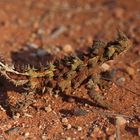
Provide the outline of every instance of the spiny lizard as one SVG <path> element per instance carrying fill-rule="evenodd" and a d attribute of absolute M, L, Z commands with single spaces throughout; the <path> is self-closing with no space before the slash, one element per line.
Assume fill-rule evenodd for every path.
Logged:
<path fill-rule="evenodd" d="M 92 47 L 88 48 L 87 52 L 81 52 L 79 55 L 75 56 L 68 56 L 49 64 L 45 67 L 38 69 L 33 68 L 29 67 L 23 72 L 18 72 L 18 71 L 2 62 L 0 62 L 0 73 L 4 76 L 15 85 L 18 86 L 24 86 L 28 87 L 25 101 L 18 101 L 16 105 L 11 107 L 11 111 L 14 113 L 18 111 L 20 111 L 29 106 L 33 103 L 32 98 L 37 90 L 41 89 L 43 93 L 44 92 L 55 92 L 62 93 L 66 92 L 67 88 L 71 90 L 71 92 L 78 88 L 84 83 L 86 83 L 86 86 L 89 92 L 88 92 L 90 97 L 100 106 L 104 108 L 110 108 L 110 105 L 104 101 L 101 95 L 102 94 L 96 93 L 96 89 L 97 85 L 102 91 L 103 86 L 103 82 L 110 83 L 110 80 L 106 79 L 98 72 L 97 72 L 99 67 L 100 68 L 102 64 L 110 60 L 112 60 L 118 55 L 123 52 L 127 51 L 132 45 L 131 41 L 122 32 L 118 32 L 118 34 L 117 38 L 113 41 L 107 43 L 100 41 L 93 41 L 93 43 Z"/>

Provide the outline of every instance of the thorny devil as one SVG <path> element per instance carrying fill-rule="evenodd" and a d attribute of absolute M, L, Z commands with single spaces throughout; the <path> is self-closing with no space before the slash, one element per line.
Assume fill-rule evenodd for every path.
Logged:
<path fill-rule="evenodd" d="M 44 92 L 48 93 L 48 92 L 61 94 L 62 93 L 66 93 L 68 89 L 72 92 L 78 88 L 83 84 L 85 84 L 89 94 L 90 98 L 91 98 L 96 102 L 98 106 L 109 109 L 110 105 L 104 100 L 101 94 L 96 92 L 97 86 L 100 92 L 106 87 L 103 85 L 112 83 L 110 79 L 106 79 L 101 73 L 102 72 L 97 72 L 97 69 L 101 67 L 102 64 L 110 60 L 112 60 L 118 55 L 128 50 L 132 45 L 131 41 L 130 41 L 124 33 L 120 32 L 118 32 L 118 34 L 117 38 L 113 41 L 106 43 L 105 43 L 101 41 L 93 41 L 93 45 L 85 52 L 81 52 L 79 55 L 75 56 L 68 56 L 49 64 L 45 67 L 37 70 L 33 68 L 29 67 L 23 72 L 19 72 L 17 71 L 13 68 L 2 62 L 0 62 L 0 73 L 4 76 L 15 85 L 18 86 L 24 86 L 28 87 L 26 97 L 23 101 L 18 101 L 15 105 L 11 106 L 11 110 L 13 114 L 19 111 L 23 111 L 26 108 L 33 104 L 33 99 L 32 99 L 36 92 L 40 89 Z"/>

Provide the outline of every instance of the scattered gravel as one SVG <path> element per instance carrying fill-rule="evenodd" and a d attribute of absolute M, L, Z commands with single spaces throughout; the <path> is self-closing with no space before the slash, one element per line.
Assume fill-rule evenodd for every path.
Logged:
<path fill-rule="evenodd" d="M 126 78 L 125 80 L 125 77 L 121 77 L 117 79 L 117 82 L 122 83 L 120 82 L 125 82 Z"/>
<path fill-rule="evenodd" d="M 60 35 L 64 33 L 67 29 L 66 27 L 62 25 L 63 26 L 59 26 L 59 27 L 53 29 L 50 35 L 51 38 L 54 39 L 58 38 Z"/>
<path fill-rule="evenodd" d="M 31 44 L 27 44 L 26 47 L 29 49 L 38 49 L 40 47 L 36 44 L 32 43 Z"/>
<path fill-rule="evenodd" d="M 110 69 L 110 65 L 106 64 L 108 63 L 103 63 L 101 66 L 101 69 L 102 67 L 103 71 L 106 71 Z"/>
<path fill-rule="evenodd" d="M 82 131 L 83 128 L 79 126 L 77 128 L 78 131 Z"/>
<path fill-rule="evenodd" d="M 67 129 L 71 129 L 72 128 L 71 124 L 68 124 L 67 127 Z"/>
<path fill-rule="evenodd" d="M 68 119 L 66 118 L 62 118 L 62 123 L 68 123 Z"/>
<path fill-rule="evenodd" d="M 117 118 L 116 116 L 116 124 L 121 126 L 122 125 L 126 124 L 127 123 L 126 119 L 125 119 L 122 117 L 118 116 Z"/>
<path fill-rule="evenodd" d="M 29 132 L 26 132 L 24 135 L 25 138 L 28 138 L 30 134 Z"/>
<path fill-rule="evenodd" d="M 72 138 L 70 137 L 66 137 L 66 140 L 72 140 Z"/>
<path fill-rule="evenodd" d="M 20 113 L 16 113 L 13 117 L 14 119 L 18 119 L 22 116 L 21 115 Z"/>
<path fill-rule="evenodd" d="M 66 44 L 63 48 L 63 51 L 66 53 L 72 53 L 74 51 L 72 46 L 70 44 Z"/>
<path fill-rule="evenodd" d="M 45 106 L 45 111 L 48 113 L 52 111 L 51 105 L 49 104 L 46 108 Z"/>

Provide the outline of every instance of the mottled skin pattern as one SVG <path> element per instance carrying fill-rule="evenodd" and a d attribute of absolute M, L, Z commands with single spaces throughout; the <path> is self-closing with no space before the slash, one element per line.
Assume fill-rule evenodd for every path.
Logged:
<path fill-rule="evenodd" d="M 11 106 L 11 109 L 13 113 L 20 111 L 26 108 L 32 104 L 33 100 L 32 98 L 37 90 L 42 90 L 43 94 L 44 92 L 59 93 L 65 93 L 66 95 L 66 90 L 68 89 L 72 92 L 83 84 L 85 84 L 87 89 L 88 89 L 89 96 L 96 102 L 98 106 L 109 109 L 111 106 L 103 100 L 102 95 L 96 92 L 97 85 L 100 89 L 101 92 L 104 87 L 105 87 L 104 84 L 108 86 L 111 82 L 111 80 L 109 79 L 105 79 L 103 75 L 100 74 L 102 73 L 97 72 L 102 64 L 107 61 L 112 60 L 118 55 L 128 50 L 132 45 L 131 41 L 121 32 L 118 32 L 118 36 L 116 40 L 106 43 L 105 43 L 101 41 L 93 41 L 93 43 L 92 47 L 88 48 L 87 52 L 83 52 L 76 56 L 70 56 L 66 57 L 63 59 L 57 60 L 53 63 L 43 68 L 37 70 L 33 68 L 28 67 L 28 68 L 24 70 L 26 71 L 21 73 L 8 66 L 4 63 L 0 61 L 0 73 L 6 77 L 7 79 L 13 83 L 18 86 L 22 86 L 27 88 L 27 93 L 25 97 L 24 101 L 19 101 L 15 106 Z"/>

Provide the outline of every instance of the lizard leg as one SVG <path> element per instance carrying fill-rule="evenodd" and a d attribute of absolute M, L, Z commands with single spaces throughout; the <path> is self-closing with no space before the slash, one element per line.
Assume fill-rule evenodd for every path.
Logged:
<path fill-rule="evenodd" d="M 34 92 L 28 92 L 30 93 L 25 93 L 20 101 L 19 101 L 14 105 L 10 107 L 12 114 L 12 116 L 16 115 L 18 113 L 23 113 L 25 109 L 26 109 L 32 104 L 33 104 L 34 99 L 33 101 L 34 96 Z"/>
<path fill-rule="evenodd" d="M 105 71 L 100 73 L 100 82 L 98 84 L 99 88 L 101 89 L 99 90 L 103 90 L 101 91 L 108 89 L 112 86 L 113 82 L 112 82 L 115 75 L 116 74 L 116 70 L 112 70 L 110 71 Z"/>
<path fill-rule="evenodd" d="M 88 94 L 92 100 L 93 99 L 96 103 L 97 105 L 103 108 L 110 109 L 111 107 L 111 105 L 105 101 L 99 89 L 98 85 L 100 81 L 100 76 L 96 75 L 93 76 L 93 74 L 89 79 L 87 83 Z"/>

